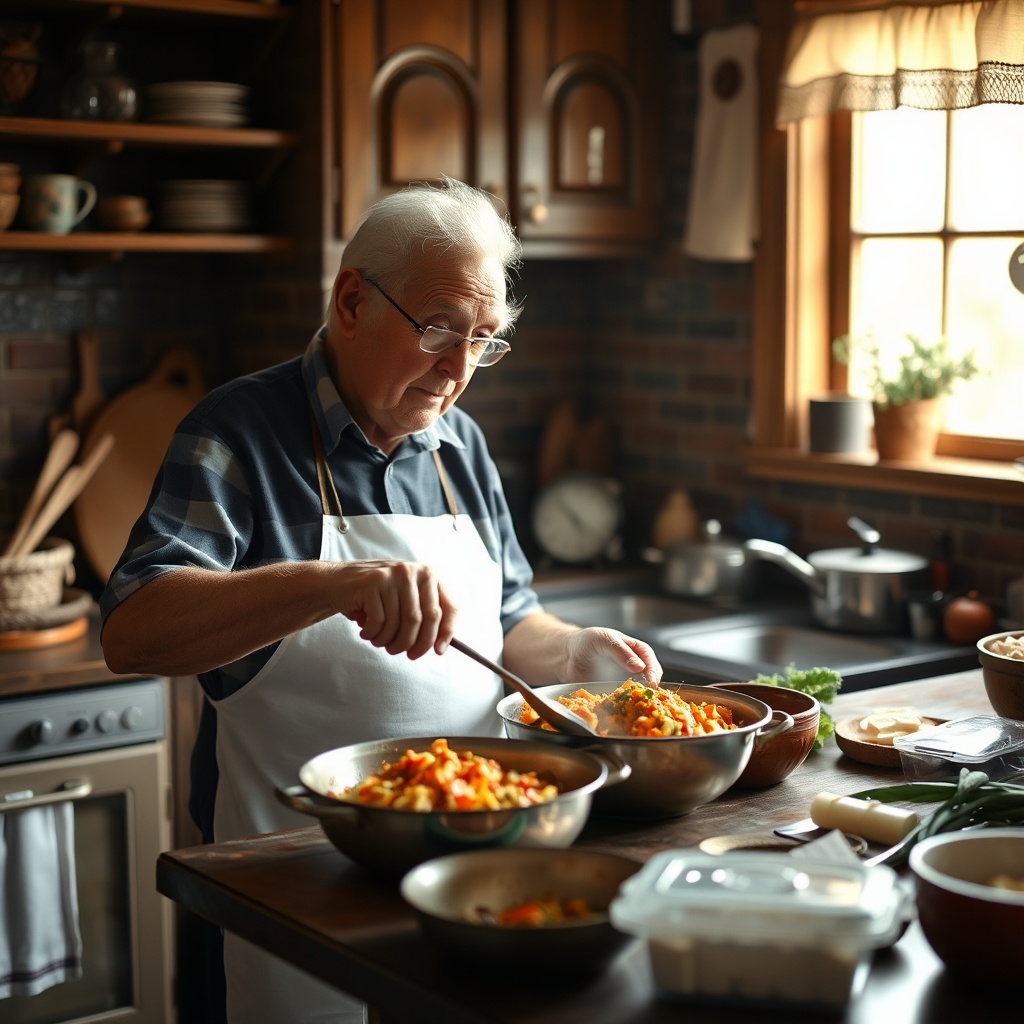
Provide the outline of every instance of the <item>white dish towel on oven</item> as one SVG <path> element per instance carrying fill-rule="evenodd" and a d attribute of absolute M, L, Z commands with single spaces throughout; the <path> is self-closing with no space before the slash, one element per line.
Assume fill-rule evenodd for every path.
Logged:
<path fill-rule="evenodd" d="M 754 25 L 739 25 L 728 29 L 709 31 L 701 41 L 699 55 L 699 94 L 694 150 L 694 161 L 683 250 L 696 258 L 715 261 L 745 261 L 753 258 L 758 234 L 757 168 L 757 57 L 759 34 Z M 732 69 L 732 90 L 721 96 L 716 88 L 716 74 Z"/>
<path fill-rule="evenodd" d="M 16 995 L 33 996 L 59 983 L 81 977 L 82 940 L 80 932 L 74 842 L 74 811 L 70 801 L 21 811 L 7 809 L 0 817 L 0 998 Z"/>

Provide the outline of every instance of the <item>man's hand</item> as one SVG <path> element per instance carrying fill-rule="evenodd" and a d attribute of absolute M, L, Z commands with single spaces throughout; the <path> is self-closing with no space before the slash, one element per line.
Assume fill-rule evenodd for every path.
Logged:
<path fill-rule="evenodd" d="M 428 566 L 418 563 L 395 560 L 368 560 L 331 565 L 337 576 L 335 600 L 337 610 L 359 625 L 361 638 L 393 655 L 404 653 L 413 661 L 432 650 L 443 654 L 453 635 L 457 609 L 448 597 L 436 573 Z"/>
<path fill-rule="evenodd" d="M 622 666 L 626 675 L 635 676 L 641 674 L 649 685 L 657 686 L 661 679 L 663 670 L 653 650 L 644 642 L 612 629 L 599 627 L 576 629 L 567 639 L 567 660 L 563 675 L 564 682 L 586 682 L 595 680 L 595 665 L 602 659 L 609 659 Z"/>

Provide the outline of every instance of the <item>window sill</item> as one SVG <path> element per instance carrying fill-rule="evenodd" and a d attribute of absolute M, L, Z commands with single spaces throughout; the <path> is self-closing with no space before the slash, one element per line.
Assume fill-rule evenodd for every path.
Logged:
<path fill-rule="evenodd" d="M 747 474 L 756 478 L 885 491 L 1020 506 L 1024 506 L 1024 477 L 1010 463 L 938 456 L 926 463 L 918 464 L 879 461 L 874 453 L 864 456 L 820 454 L 791 449 L 752 447 L 743 451 Z"/>

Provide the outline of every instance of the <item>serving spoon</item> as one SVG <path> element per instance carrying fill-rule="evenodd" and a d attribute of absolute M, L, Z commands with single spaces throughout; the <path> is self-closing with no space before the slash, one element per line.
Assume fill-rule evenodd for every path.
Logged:
<path fill-rule="evenodd" d="M 534 710 L 542 720 L 560 732 L 575 736 L 596 737 L 600 735 L 576 714 L 555 701 L 551 701 L 534 690 L 528 683 L 457 639 L 452 637 L 450 646 L 488 668 L 519 693 Z"/>

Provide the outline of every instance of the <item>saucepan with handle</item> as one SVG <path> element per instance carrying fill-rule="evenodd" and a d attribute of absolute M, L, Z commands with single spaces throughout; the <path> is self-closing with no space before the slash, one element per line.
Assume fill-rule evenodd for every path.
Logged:
<path fill-rule="evenodd" d="M 816 621 L 827 628 L 843 631 L 876 634 L 906 633 L 908 626 L 907 600 L 909 592 L 927 585 L 927 559 L 917 554 L 880 548 L 880 533 L 855 516 L 846 522 L 860 539 L 860 546 L 824 550 L 811 553 L 806 560 L 781 544 L 761 539 L 749 539 L 744 546 L 749 556 L 776 563 L 807 584 L 811 591 L 811 610 Z"/>

